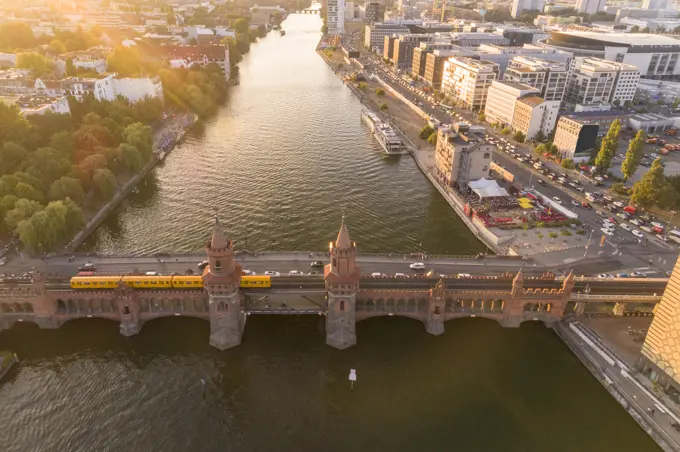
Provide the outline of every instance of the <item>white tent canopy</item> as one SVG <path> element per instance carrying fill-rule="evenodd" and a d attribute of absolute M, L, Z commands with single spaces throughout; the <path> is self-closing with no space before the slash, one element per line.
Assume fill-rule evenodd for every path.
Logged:
<path fill-rule="evenodd" d="M 476 181 L 469 182 L 468 187 L 481 199 L 491 197 L 505 197 L 509 196 L 507 190 L 499 186 L 495 180 L 490 180 L 483 178 Z"/>

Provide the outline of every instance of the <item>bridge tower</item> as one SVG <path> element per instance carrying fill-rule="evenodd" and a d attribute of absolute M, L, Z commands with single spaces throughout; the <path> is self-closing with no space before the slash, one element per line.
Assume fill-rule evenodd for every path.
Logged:
<path fill-rule="evenodd" d="M 430 290 L 430 294 L 427 315 L 425 323 L 427 332 L 434 335 L 440 335 L 444 333 L 444 323 L 445 303 L 446 289 L 443 280 L 440 279 L 434 288 Z"/>
<path fill-rule="evenodd" d="M 235 262 L 233 251 L 233 241 L 227 238 L 216 215 L 211 240 L 206 243 L 205 247 L 209 264 L 204 270 L 203 274 L 204 290 L 208 293 L 209 301 L 210 325 L 210 345 L 222 350 L 239 345 L 245 325 L 246 317 L 241 308 L 239 289 L 241 274 L 241 266 Z"/>
<path fill-rule="evenodd" d="M 503 313 L 503 318 L 500 324 L 505 327 L 519 327 L 523 313 L 524 306 L 523 305 L 523 298 L 524 280 L 521 268 L 513 280 L 510 299 L 506 301 Z"/>
<path fill-rule="evenodd" d="M 326 324 L 326 340 L 328 345 L 340 349 L 344 349 L 356 344 L 355 319 L 355 303 L 361 275 L 359 267 L 355 266 L 356 252 L 355 244 L 351 242 L 344 215 L 343 216 L 339 232 L 335 243 L 330 242 L 330 263 L 324 267 L 324 274 L 328 298 Z"/>

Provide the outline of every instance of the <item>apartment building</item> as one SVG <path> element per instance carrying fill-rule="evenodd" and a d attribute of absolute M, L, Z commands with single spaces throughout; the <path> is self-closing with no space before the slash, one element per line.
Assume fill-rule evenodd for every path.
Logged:
<path fill-rule="evenodd" d="M 640 76 L 639 70 L 635 66 L 591 57 L 577 57 L 572 61 L 565 96 L 565 100 L 575 104 L 589 105 L 605 103 L 610 103 L 620 105 L 625 102 L 633 100 Z"/>
<path fill-rule="evenodd" d="M 328 29 L 327 31 L 328 35 L 333 36 L 344 34 L 344 18 L 345 14 L 344 10 L 345 6 L 345 0 L 327 0 L 327 25 Z"/>
<path fill-rule="evenodd" d="M 622 128 L 627 127 L 628 121 L 628 116 L 625 111 L 619 110 L 612 110 L 608 111 L 593 111 L 574 113 L 561 116 L 558 121 L 555 131 L 555 137 L 553 142 L 557 147 L 563 158 L 571 158 L 575 161 L 584 161 L 589 159 L 590 155 L 590 151 L 594 148 L 597 137 L 605 135 L 613 122 L 618 119 L 622 122 Z"/>
<path fill-rule="evenodd" d="M 577 12 L 591 14 L 591 15 L 605 10 L 605 6 L 606 0 L 577 0 L 576 3 L 575 9 Z M 642 0 L 645 1 L 650 1 L 648 0 Z"/>
<path fill-rule="evenodd" d="M 540 97 L 547 101 L 560 101 L 563 99 L 569 74 L 568 65 L 562 62 L 538 58 L 530 56 L 517 56 L 510 61 L 504 75 L 504 80 L 517 82 L 537 88 L 540 92 Z"/>
<path fill-rule="evenodd" d="M 467 190 L 469 182 L 478 180 L 489 176 L 493 146 L 485 142 L 483 135 L 483 129 L 478 133 L 465 123 L 458 123 L 450 127 L 440 127 L 438 131 L 438 137 L 435 154 L 435 178 L 446 187 L 456 188 L 461 191 Z"/>
<path fill-rule="evenodd" d="M 413 76 L 423 80 L 425 71 L 427 55 L 431 53 L 435 50 L 449 50 L 459 47 L 444 40 L 445 41 L 429 41 L 420 43 L 413 51 L 413 54 L 411 66 L 411 72 Z"/>
<path fill-rule="evenodd" d="M 371 24 L 377 22 L 381 22 L 384 20 L 385 12 L 385 7 L 382 3 L 374 2 L 370 2 L 365 4 L 365 9 L 364 18 L 365 22 Z"/>
<path fill-rule="evenodd" d="M 365 26 L 364 41 L 364 46 L 368 49 L 379 54 L 383 54 L 385 36 L 404 34 L 409 34 L 410 30 L 407 26 L 399 24 L 395 24 L 373 23 Z"/>
<path fill-rule="evenodd" d="M 477 60 L 467 57 L 451 57 L 444 64 L 442 80 L 442 91 L 447 95 L 451 97 L 461 106 L 468 109 L 480 111 L 484 108 L 488 92 L 492 82 L 498 78 L 498 73 L 499 69 L 497 64 L 490 62 L 481 60 Z"/>
<path fill-rule="evenodd" d="M 25 116 L 33 115 L 37 114 L 41 115 L 49 112 L 56 114 L 70 114 L 71 112 L 67 97 L 63 96 L 56 98 L 40 95 L 30 95 L 18 98 L 16 104 L 20 109 L 21 113 Z"/>
<path fill-rule="evenodd" d="M 540 58 L 549 59 L 562 62 L 568 67 L 570 62 L 573 58 L 573 53 L 555 49 L 548 49 L 532 44 L 525 44 L 522 46 L 513 47 L 487 44 L 482 44 L 476 50 L 479 58 L 484 60 L 491 61 L 498 64 L 500 69 L 498 74 L 503 75 L 511 60 L 519 56 L 530 56 Z"/>
<path fill-rule="evenodd" d="M 559 112 L 560 104 L 559 100 L 548 101 L 536 95 L 529 94 L 516 100 L 512 121 L 512 130 L 516 132 L 519 131 L 523 133 L 527 139 L 532 140 L 540 133 L 547 138 L 554 130 Z"/>
<path fill-rule="evenodd" d="M 435 38 L 435 36 L 431 34 L 412 34 L 410 35 L 400 35 L 394 42 L 394 50 L 392 59 L 396 68 L 400 70 L 410 71 L 414 54 L 414 49 L 422 43 L 432 42 Z"/>
<path fill-rule="evenodd" d="M 530 86 L 511 81 L 494 80 L 489 88 L 484 112 L 487 122 L 492 123 L 498 123 L 503 126 L 508 126 L 512 124 L 516 101 L 523 96 L 530 94 L 538 94 L 539 90 Z"/>
<path fill-rule="evenodd" d="M 449 58 L 455 56 L 466 56 L 470 57 L 474 56 L 474 52 L 455 46 L 458 48 L 447 50 L 435 50 L 427 54 L 426 57 L 423 80 L 433 87 L 433 89 L 440 90 L 442 87 L 442 82 L 444 70 L 444 65 Z"/>

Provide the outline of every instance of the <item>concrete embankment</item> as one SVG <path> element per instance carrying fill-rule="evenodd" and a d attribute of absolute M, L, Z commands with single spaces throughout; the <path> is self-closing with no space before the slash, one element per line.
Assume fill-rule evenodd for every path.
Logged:
<path fill-rule="evenodd" d="M 157 164 L 163 160 L 165 154 L 169 153 L 177 143 L 174 143 L 171 147 L 167 147 L 167 142 L 157 139 L 159 134 L 169 132 L 164 127 L 154 138 L 154 152 L 149 162 L 136 174 L 121 187 L 118 190 L 110 201 L 105 204 L 85 226 L 71 241 L 64 249 L 63 253 L 68 254 L 72 254 L 94 231 L 109 214 L 130 194 L 139 183 Z M 184 122 L 179 130 L 172 130 L 178 134 L 189 129 L 196 122 L 197 117 L 194 115 L 188 117 L 190 120 Z"/>

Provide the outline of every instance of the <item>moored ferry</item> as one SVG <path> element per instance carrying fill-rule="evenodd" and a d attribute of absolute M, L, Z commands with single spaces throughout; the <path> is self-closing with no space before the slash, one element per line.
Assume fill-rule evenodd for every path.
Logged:
<path fill-rule="evenodd" d="M 381 123 L 379 117 L 374 113 L 368 110 L 363 109 L 361 114 L 361 118 L 364 123 L 368 126 L 371 132 L 375 132 L 376 126 Z"/>
<path fill-rule="evenodd" d="M 16 354 L 8 351 L 0 351 L 0 379 L 2 379 L 13 366 L 15 364 L 19 362 L 18 358 Z"/>
<path fill-rule="evenodd" d="M 377 140 L 381 145 L 384 151 L 388 154 L 402 154 L 402 144 L 401 140 L 395 132 L 389 125 L 380 123 L 376 126 L 374 134 Z"/>

